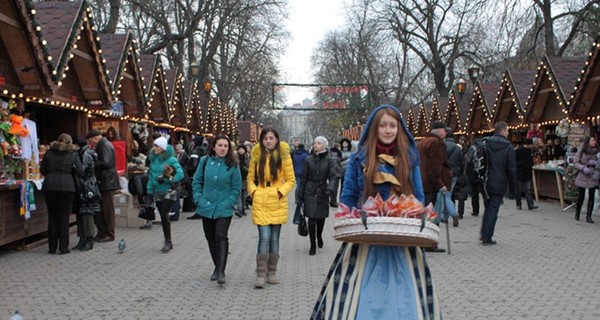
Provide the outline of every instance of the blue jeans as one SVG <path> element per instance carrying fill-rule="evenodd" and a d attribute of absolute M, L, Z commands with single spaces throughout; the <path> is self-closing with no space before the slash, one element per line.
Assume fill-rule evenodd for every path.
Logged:
<path fill-rule="evenodd" d="M 489 194 L 489 199 L 484 200 L 484 212 L 482 222 L 481 232 L 481 236 L 483 241 L 491 241 L 494 234 L 495 225 L 497 220 L 500 206 L 503 202 L 503 195 L 499 194 Z"/>
<path fill-rule="evenodd" d="M 181 207 L 180 198 L 178 197 L 176 201 L 175 200 L 171 209 L 174 214 L 171 218 L 172 219 L 178 220 L 180 215 Z"/>
<path fill-rule="evenodd" d="M 258 254 L 270 253 L 273 254 L 279 254 L 279 241 L 281 228 L 281 224 L 276 225 L 258 226 L 259 237 L 258 248 Z"/>

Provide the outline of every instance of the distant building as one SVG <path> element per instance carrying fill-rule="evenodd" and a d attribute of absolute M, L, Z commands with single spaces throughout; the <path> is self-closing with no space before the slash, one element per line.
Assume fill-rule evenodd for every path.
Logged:
<path fill-rule="evenodd" d="M 307 98 L 303 100 L 301 104 L 297 103 L 291 106 L 288 106 L 278 115 L 282 122 L 281 125 L 281 138 L 287 141 L 289 141 L 292 146 L 296 144 L 301 143 L 309 146 L 312 142 L 312 136 L 309 131 L 308 123 L 309 117 L 313 111 L 304 110 L 302 109 L 310 108 L 314 108 L 312 100 Z"/>

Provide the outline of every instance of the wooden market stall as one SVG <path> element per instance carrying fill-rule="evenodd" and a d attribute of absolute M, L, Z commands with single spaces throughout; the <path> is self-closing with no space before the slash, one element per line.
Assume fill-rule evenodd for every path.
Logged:
<path fill-rule="evenodd" d="M 202 115 L 201 108 L 199 100 L 198 95 L 199 90 L 196 82 L 192 80 L 187 80 L 183 82 L 184 98 L 186 102 L 187 110 L 186 119 L 187 127 L 196 135 L 201 135 L 201 123 Z"/>
<path fill-rule="evenodd" d="M 170 70 L 165 70 L 165 89 L 167 93 L 169 116 L 169 122 L 174 128 L 171 134 L 175 137 L 175 141 L 183 141 L 185 145 L 191 141 L 191 132 L 187 127 L 187 109 L 183 86 L 183 75 L 176 69 L 172 69 Z"/>
<path fill-rule="evenodd" d="M 450 128 L 455 135 L 461 135 L 465 134 L 465 130 L 468 112 L 469 112 L 469 103 L 470 99 L 468 97 L 472 96 L 472 92 L 468 91 L 461 95 L 455 90 L 451 90 L 450 97 L 448 102 L 448 106 L 446 110 L 445 121 L 446 125 Z"/>
<path fill-rule="evenodd" d="M 416 132 L 416 124 L 414 108 L 411 106 L 409 106 L 402 109 L 401 112 L 402 115 L 406 126 L 409 131 L 414 135 Z"/>
<path fill-rule="evenodd" d="M 524 122 L 525 106 L 530 88 L 532 86 L 535 76 L 535 71 L 529 71 L 511 70 L 507 69 L 503 75 L 499 92 L 495 101 L 492 119 L 492 124 L 502 120 L 508 124 L 510 131 L 509 141 L 521 141 L 527 133 L 528 128 L 528 124 Z"/>
<path fill-rule="evenodd" d="M 432 109 L 430 119 L 431 122 L 436 121 L 440 121 L 445 122 L 446 112 L 448 107 L 449 99 L 450 98 L 444 97 L 436 96 L 433 101 Z"/>
<path fill-rule="evenodd" d="M 574 90 L 570 96 L 570 109 L 569 118 L 584 121 L 590 120 L 594 125 L 598 126 L 600 117 L 600 35 L 594 42 L 586 61 L 574 87 Z"/>
<path fill-rule="evenodd" d="M 571 92 L 577 82 L 585 63 L 585 58 L 580 58 L 544 57 L 538 68 L 534 84 L 530 91 L 524 118 L 525 123 L 541 123 L 543 130 L 548 134 L 552 134 L 550 127 L 555 125 L 568 116 L 568 110 L 570 99 L 567 95 Z M 559 184 L 564 183 L 562 179 L 557 179 L 556 174 L 562 174 L 561 169 L 550 165 L 540 165 L 534 167 L 534 175 L 533 179 L 535 195 L 555 199 L 563 199 L 565 186 Z"/>
<path fill-rule="evenodd" d="M 162 65 L 157 55 L 145 55 L 143 54 L 139 56 L 142 69 L 142 75 L 145 91 L 147 107 L 147 116 L 148 120 L 152 126 L 151 128 L 150 137 L 156 130 L 167 131 L 174 128 L 169 122 L 168 105 L 168 101 L 165 84 L 166 83 Z"/>
<path fill-rule="evenodd" d="M 432 102 L 421 102 L 418 107 L 418 111 L 417 122 L 415 130 L 415 136 L 421 138 L 425 136 L 429 131 L 431 123 L 430 115 L 432 110 L 433 104 Z"/>
<path fill-rule="evenodd" d="M 501 83 L 497 82 L 484 82 L 478 81 L 475 87 L 471 98 L 469 110 L 466 123 L 465 131 L 472 135 L 473 138 L 479 137 L 485 135 L 489 135 L 493 131 L 492 114 L 493 103 Z"/>
<path fill-rule="evenodd" d="M 75 138 L 82 136 L 88 131 L 87 115 L 94 112 L 101 113 L 105 106 L 110 105 L 111 97 L 108 80 L 100 49 L 98 36 L 94 29 L 90 8 L 83 2 L 37 2 L 34 6 L 28 2 L 12 0 L 2 2 L 2 13 L 4 18 L 0 20 L 8 25 L 0 27 L 2 36 L 0 55 L 7 54 L 8 59 L 0 58 L 1 61 L 13 61 L 15 73 L 7 77 L 11 87 L 19 92 L 10 95 L 11 99 L 18 98 L 24 102 L 24 109 L 36 115 L 30 117 L 31 125 L 37 136 L 34 146 L 37 150 L 37 140 L 43 145 L 55 140 L 63 131 L 69 133 Z M 28 187 L 27 180 L 20 180 L 21 187 L 15 184 L 2 186 L 0 193 L 2 208 L 0 212 L 0 245 L 42 233 L 47 230 L 47 216 L 44 195 L 39 190 L 41 183 L 34 183 L 35 209 L 30 211 L 30 220 L 20 217 L 19 212 L 28 211 L 20 206 L 20 200 Z M 38 179 L 27 175 L 27 179 Z M 9 89 L 2 92 L 9 94 Z"/>
<path fill-rule="evenodd" d="M 9 105 L 9 101 L 32 96 L 40 97 L 52 95 L 52 88 L 56 86 L 52 79 L 50 69 L 46 62 L 48 56 L 42 48 L 42 41 L 40 32 L 35 29 L 35 11 L 29 3 L 23 0 L 0 1 L 0 11 L 2 15 L 0 22 L 0 102 L 3 108 Z M 10 243 L 47 230 L 47 211 L 43 195 L 40 191 L 35 191 L 37 211 L 31 214 L 28 220 L 20 212 L 20 199 L 22 184 L 9 183 L 0 186 L 0 245 Z M 1 152 L 0 159 L 2 166 L 6 165 L 3 158 L 5 152 Z M 8 110 L 4 109 L 2 113 L 7 114 Z"/>
<path fill-rule="evenodd" d="M 118 124 L 117 128 L 121 141 L 128 141 L 130 133 L 129 124 L 134 123 L 144 122 L 147 108 L 146 107 L 145 95 L 136 46 L 132 34 L 128 32 L 125 34 L 101 34 L 100 39 L 111 81 L 111 90 L 112 94 L 115 98 L 112 104 L 111 111 L 113 115 L 122 119 Z M 127 156 L 131 154 L 131 146 L 127 145 Z M 104 121 L 100 119 L 93 119 L 93 122 Z"/>

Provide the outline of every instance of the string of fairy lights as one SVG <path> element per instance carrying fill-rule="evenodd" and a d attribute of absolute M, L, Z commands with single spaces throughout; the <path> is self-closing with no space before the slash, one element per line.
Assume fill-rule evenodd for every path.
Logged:
<path fill-rule="evenodd" d="M 494 104 L 488 104 L 485 96 L 480 82 L 478 82 L 471 96 L 467 116 L 463 117 L 456 92 L 451 91 L 445 116 L 440 119 L 452 127 L 457 135 L 470 134 L 486 134 L 493 131 L 492 124 L 496 118 L 501 108 L 509 108 L 507 115 L 512 111 L 516 115 L 509 125 L 509 129 L 516 130 L 528 127 L 530 122 L 535 122 L 543 126 L 553 126 L 565 121 L 569 124 L 583 125 L 590 123 L 600 127 L 600 107 L 589 113 L 590 109 L 581 110 L 586 104 L 581 101 L 585 95 L 583 90 L 591 80 L 600 77 L 600 36 L 594 42 L 585 62 L 581 62 L 582 67 L 571 93 L 562 91 L 569 88 L 570 83 L 562 84 L 555 73 L 550 59 L 545 56 L 539 64 L 524 106 L 516 92 L 516 84 L 507 71 L 503 74 Z M 434 102 L 430 118 L 426 117 L 425 103 L 421 103 L 418 108 L 418 116 L 415 122 L 413 111 L 409 107 L 405 121 L 408 128 L 418 138 L 422 136 L 423 128 L 428 130 L 430 122 L 437 119 L 436 112 L 439 112 L 439 105 Z M 540 93 L 548 94 L 550 91 L 556 100 L 554 104 L 558 107 L 560 115 L 552 119 L 532 119 L 534 106 Z M 352 138 L 360 136 L 362 124 L 342 131 L 344 137 Z M 538 108 L 553 107 L 552 103 L 547 101 Z M 577 59 L 570 59 L 572 63 L 578 63 Z M 587 105 L 589 109 L 594 106 Z M 598 96 L 600 92 L 593 95 Z"/>
<path fill-rule="evenodd" d="M 3 89 L 0 94 L 11 99 L 23 99 L 28 103 L 34 103 L 86 113 L 88 117 L 101 117 L 148 124 L 165 128 L 199 134 L 210 134 L 223 133 L 232 136 L 237 130 L 237 117 L 234 109 L 218 99 L 216 103 L 209 95 L 208 115 L 203 124 L 198 123 L 203 117 L 199 94 L 204 94 L 192 80 L 188 97 L 184 95 L 183 75 L 176 71 L 171 83 L 166 77 L 162 66 L 157 58 L 149 82 L 142 76 L 141 56 L 135 40 L 128 31 L 125 35 L 123 52 L 112 77 L 102 50 L 100 37 L 93 22 L 93 15 L 89 6 L 85 1 L 75 4 L 77 10 L 73 25 L 66 39 L 50 39 L 65 42 L 64 49 L 56 57 L 52 56 L 48 39 L 44 39 L 44 26 L 36 17 L 45 7 L 35 8 L 31 1 L 25 1 L 23 11 L 29 19 L 26 24 L 34 41 L 39 46 L 39 55 L 43 58 L 42 69 L 47 69 L 50 75 L 52 91 L 60 93 L 65 79 L 75 72 L 73 66 L 77 67 L 74 63 L 70 63 L 74 57 L 82 52 L 93 58 L 99 75 L 100 85 L 105 87 L 98 90 L 104 97 L 98 102 L 88 105 L 89 101 L 64 101 L 60 94 L 55 94 L 51 97 L 26 96 L 20 92 L 12 92 L 8 89 Z M 108 102 L 119 101 L 122 96 L 125 75 L 134 79 L 133 84 L 138 97 L 139 115 L 124 114 L 119 115 L 107 110 L 98 110 L 105 107 Z M 189 130 L 194 120 L 198 121 L 197 131 Z M 169 121 L 173 118 L 180 118 L 177 126 Z M 89 45 L 91 52 L 84 52 Z"/>

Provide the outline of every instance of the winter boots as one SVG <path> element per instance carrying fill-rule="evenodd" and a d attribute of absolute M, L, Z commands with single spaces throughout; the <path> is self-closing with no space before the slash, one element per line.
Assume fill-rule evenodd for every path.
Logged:
<path fill-rule="evenodd" d="M 269 254 L 268 258 L 267 271 L 267 283 L 272 284 L 276 284 L 279 282 L 277 276 L 276 277 L 277 266 L 279 258 L 279 255 L 273 254 Z"/>
<path fill-rule="evenodd" d="M 265 254 L 259 254 L 256 256 L 257 262 L 257 268 L 256 270 L 257 276 L 255 284 L 255 288 L 264 288 L 266 280 L 267 272 L 267 267 L 269 255 L 268 253 L 263 253 Z"/>
<path fill-rule="evenodd" d="M 81 247 L 78 249 L 81 251 L 87 251 L 92 250 L 94 243 L 93 237 L 87 237 L 85 241 Z"/>
<path fill-rule="evenodd" d="M 308 224 L 309 237 L 310 243 L 309 255 L 315 255 L 316 253 L 316 225 L 314 224 Z"/>
<path fill-rule="evenodd" d="M 224 269 L 225 270 L 227 260 L 228 252 L 228 240 L 221 240 L 216 243 L 217 255 L 216 253 L 217 259 L 216 272 L 218 284 L 226 284 Z"/>

